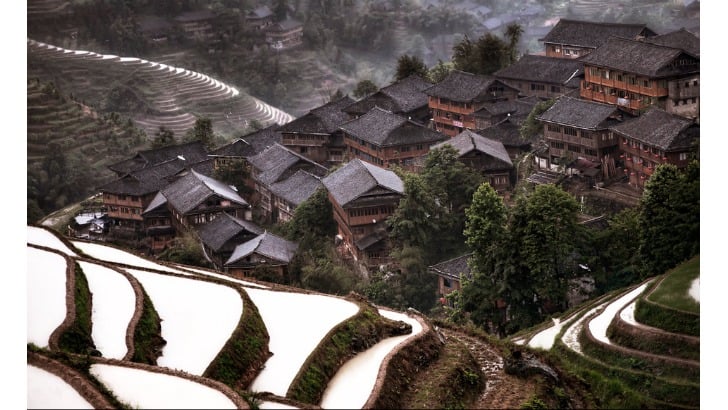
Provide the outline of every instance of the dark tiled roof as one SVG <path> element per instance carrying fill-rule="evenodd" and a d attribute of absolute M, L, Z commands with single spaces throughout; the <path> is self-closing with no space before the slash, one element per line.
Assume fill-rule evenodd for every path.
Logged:
<path fill-rule="evenodd" d="M 446 141 L 431 147 L 434 149 L 440 148 L 445 145 L 449 145 L 456 149 L 460 156 L 466 155 L 470 152 L 475 151 L 481 152 L 512 166 L 510 158 L 502 142 L 486 138 L 467 129 L 461 133 Z"/>
<path fill-rule="evenodd" d="M 700 39 L 692 33 L 683 28 L 669 33 L 668 33 L 644 39 L 644 41 L 655 44 L 681 49 L 690 53 L 696 56 L 700 56 Z"/>
<path fill-rule="evenodd" d="M 327 172 L 326 168 L 295 152 L 279 144 L 275 144 L 262 152 L 247 159 L 259 172 L 257 177 L 258 181 L 266 185 L 270 185 L 281 180 L 290 169 L 295 165 L 301 163 L 305 164 L 308 171 L 315 175 L 322 176 Z"/>
<path fill-rule="evenodd" d="M 157 16 L 149 15 L 137 16 L 137 21 L 139 25 L 139 29 L 144 33 L 148 33 L 155 34 L 161 32 L 166 32 L 172 30 L 172 25 L 165 19 Z"/>
<path fill-rule="evenodd" d="M 492 74 L 498 78 L 510 80 L 520 80 L 544 83 L 558 84 L 574 88 L 579 88 L 579 77 L 583 77 L 584 70 L 583 63 L 576 59 L 570 59 L 551 57 L 536 55 L 524 55 L 516 62 Z"/>
<path fill-rule="evenodd" d="M 462 102 L 488 100 L 487 89 L 495 83 L 507 88 L 513 88 L 490 76 L 477 75 L 457 70 L 452 70 L 448 76 L 440 82 L 425 90 L 425 93 L 430 96 L 434 96 L 448 99 L 454 101 Z"/>
<path fill-rule="evenodd" d="M 635 41 L 612 37 L 602 46 L 580 59 L 586 65 L 599 66 L 650 77 L 664 77 L 685 72 L 682 66 L 670 67 L 670 63 L 682 56 L 690 57 L 691 55 L 679 49 L 657 45 L 641 41 Z M 700 70 L 696 64 L 694 71 Z"/>
<path fill-rule="evenodd" d="M 216 149 L 207 154 L 212 157 L 223 157 L 246 158 L 256 154 L 254 150 L 253 146 L 243 139 L 239 138 L 232 142 Z"/>
<path fill-rule="evenodd" d="M 404 186 L 402 180 L 392 171 L 388 170 L 369 164 L 358 159 L 354 159 L 323 179 L 322 182 L 340 206 L 344 206 L 350 202 L 374 188 L 378 186 L 399 194 L 404 194 Z"/>
<path fill-rule="evenodd" d="M 207 159 L 207 152 L 200 141 L 195 141 L 189 143 L 162 147 L 154 149 L 139 151 L 134 157 L 108 166 L 112 171 L 125 173 L 171 160 L 180 156 L 189 163 L 195 163 Z"/>
<path fill-rule="evenodd" d="M 338 130 L 339 126 L 350 119 L 349 115 L 342 110 L 354 102 L 350 97 L 346 96 L 336 101 L 330 102 L 313 110 L 301 117 L 279 127 L 280 132 L 293 133 L 311 133 L 330 134 Z"/>
<path fill-rule="evenodd" d="M 288 241 L 269 232 L 264 233 L 249 241 L 237 246 L 228 260 L 224 265 L 230 265 L 247 256 L 256 253 L 283 263 L 289 263 L 297 251 L 298 246 L 296 243 Z"/>
<path fill-rule="evenodd" d="M 607 127 L 606 121 L 617 112 L 616 106 L 574 98 L 564 96 L 560 98 L 546 111 L 538 118 L 539 120 L 577 128 L 590 130 L 603 129 Z"/>
<path fill-rule="evenodd" d="M 317 189 L 323 186 L 320 178 L 303 170 L 299 170 L 290 177 L 282 181 L 270 185 L 270 191 L 277 196 L 294 205 L 297 206 L 309 198 L 315 193 Z"/>
<path fill-rule="evenodd" d="M 187 168 L 192 169 L 198 173 L 208 177 L 214 177 L 214 158 L 208 158 L 207 160 L 201 161 Z"/>
<path fill-rule="evenodd" d="M 171 206 L 180 213 L 184 214 L 192 210 L 211 196 L 216 195 L 243 206 L 248 206 L 247 202 L 234 190 L 227 185 L 217 180 L 205 176 L 194 171 L 190 171 L 189 173 L 181 177 L 165 188 L 161 191 L 169 204 Z"/>
<path fill-rule="evenodd" d="M 185 169 L 186 162 L 175 158 L 159 164 L 145 168 L 130 172 L 124 176 L 99 187 L 99 191 L 118 194 L 133 195 L 146 195 L 158 191 L 168 185 L 171 177 Z"/>
<path fill-rule="evenodd" d="M 427 269 L 433 274 L 450 278 L 460 280 L 462 275 L 469 278 L 471 275 L 470 267 L 468 265 L 468 261 L 472 256 L 472 252 L 464 255 L 448 260 L 439 263 L 431 266 Z"/>
<path fill-rule="evenodd" d="M 699 137 L 699 126 L 689 119 L 668 113 L 661 109 L 657 108 L 652 108 L 637 118 L 612 127 L 614 131 L 665 151 L 672 151 L 685 150 L 690 148 L 694 140 Z"/>
<path fill-rule="evenodd" d="M 532 142 L 522 138 L 520 134 L 520 125 L 515 123 L 509 119 L 506 119 L 490 127 L 481 130 L 477 130 L 476 133 L 488 139 L 499 141 L 506 147 L 520 147 L 522 148 L 530 146 Z"/>
<path fill-rule="evenodd" d="M 265 232 L 263 229 L 251 222 L 234 217 L 226 213 L 222 213 L 212 221 L 200 226 L 197 230 L 198 235 L 203 243 L 204 243 L 216 252 L 220 250 L 229 240 L 242 233 L 247 232 L 254 235 L 259 235 Z"/>
<path fill-rule="evenodd" d="M 384 229 L 379 229 L 366 236 L 361 238 L 355 242 L 355 246 L 360 250 L 365 250 L 374 245 L 386 239 L 388 235 Z M 383 225 L 384 221 L 377 222 Z"/>
<path fill-rule="evenodd" d="M 381 89 L 381 93 L 390 97 L 398 107 L 398 111 L 406 113 L 427 105 L 428 103 L 428 97 L 424 90 L 430 88 L 433 84 L 416 75 L 412 75 L 408 77 Z"/>
<path fill-rule="evenodd" d="M 281 134 L 278 130 L 279 126 L 275 123 L 270 126 L 265 128 L 245 135 L 240 138 L 245 141 L 253 147 L 254 154 L 258 154 L 274 144 L 283 142 Z"/>
<path fill-rule="evenodd" d="M 342 125 L 341 129 L 348 134 L 375 145 L 382 147 L 407 144 L 428 143 L 445 139 L 444 135 L 436 132 L 412 121 L 400 115 L 375 107 L 367 113 L 356 119 L 350 121 Z"/>
<path fill-rule="evenodd" d="M 585 47 L 596 48 L 604 44 L 609 37 L 613 36 L 632 39 L 636 39 L 639 35 L 651 36 L 656 34 L 644 24 L 631 24 L 613 23 L 595 22 L 561 19 L 541 41 L 548 43 L 553 43 Z"/>

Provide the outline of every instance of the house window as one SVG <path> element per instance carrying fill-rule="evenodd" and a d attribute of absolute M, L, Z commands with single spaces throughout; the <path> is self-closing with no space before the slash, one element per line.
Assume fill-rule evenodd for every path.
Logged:
<path fill-rule="evenodd" d="M 622 74 L 618 74 L 617 77 L 617 81 L 622 82 L 623 82 L 623 78 Z"/>
<path fill-rule="evenodd" d="M 684 88 L 689 88 L 689 82 L 685 82 Z"/>
<path fill-rule="evenodd" d="M 574 128 L 570 127 L 564 127 L 564 134 L 573 136 L 577 136 L 578 135 L 578 131 Z"/>
<path fill-rule="evenodd" d="M 551 86 L 551 92 L 556 93 L 560 93 L 561 91 L 560 87 L 558 86 Z"/>
<path fill-rule="evenodd" d="M 658 83 L 658 87 L 661 88 L 667 88 L 667 81 L 665 80 L 660 80 Z"/>
<path fill-rule="evenodd" d="M 694 105 L 697 101 L 697 98 L 695 97 L 694 96 L 691 100 L 691 101 Z"/>
<path fill-rule="evenodd" d="M 647 80 L 643 80 L 643 86 L 646 88 L 651 88 L 651 81 Z"/>
<path fill-rule="evenodd" d="M 698 80 L 694 80 L 693 82 L 693 86 L 698 86 Z"/>
<path fill-rule="evenodd" d="M 687 153 L 680 153 L 679 155 L 679 159 L 680 161 L 684 161 L 687 160 Z"/>
<path fill-rule="evenodd" d="M 585 154 L 588 155 L 593 156 L 597 156 L 597 151 L 593 149 L 586 148 L 584 151 Z"/>
<path fill-rule="evenodd" d="M 628 76 L 628 81 L 630 85 L 637 85 L 637 80 L 635 76 Z"/>
<path fill-rule="evenodd" d="M 580 147 L 575 145 L 569 144 L 568 146 L 568 150 L 576 153 L 580 153 L 581 152 L 581 148 Z"/>
<path fill-rule="evenodd" d="M 598 68 L 592 67 L 590 69 L 590 75 L 593 76 L 599 76 L 599 72 Z"/>
<path fill-rule="evenodd" d="M 443 278 L 443 283 L 444 287 L 448 288 L 452 288 L 452 284 L 450 279 L 446 278 Z"/>
<path fill-rule="evenodd" d="M 545 89 L 545 85 L 541 84 L 533 84 L 532 82 L 531 86 L 531 90 L 534 91 L 544 91 Z"/>
<path fill-rule="evenodd" d="M 602 78 L 609 79 L 610 77 L 610 75 L 609 70 L 605 70 L 603 71 L 602 72 Z"/>
<path fill-rule="evenodd" d="M 552 148 L 559 149 L 564 149 L 565 144 L 561 142 L 551 141 L 550 145 L 551 145 Z"/>
<path fill-rule="evenodd" d="M 547 130 L 553 132 L 559 132 L 561 131 L 561 127 L 557 125 L 551 124 L 547 124 Z"/>

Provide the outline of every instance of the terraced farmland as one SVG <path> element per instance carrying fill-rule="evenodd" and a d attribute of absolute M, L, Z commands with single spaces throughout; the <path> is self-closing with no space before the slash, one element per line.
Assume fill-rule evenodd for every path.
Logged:
<path fill-rule="evenodd" d="M 664 274 L 622 291 L 616 292 L 586 304 L 570 315 L 553 319 L 554 324 L 512 339 L 515 343 L 537 349 L 549 350 L 567 364 L 571 371 L 579 375 L 595 389 L 595 394 L 604 396 L 604 406 L 616 408 L 648 407 L 653 408 L 700 408 L 700 378 L 699 297 L 695 287 L 699 285 L 699 256 L 691 260 Z M 681 287 L 669 286 L 676 282 L 682 282 Z M 610 397 L 610 391 L 621 392 Z"/>
<path fill-rule="evenodd" d="M 275 123 L 282 124 L 293 119 L 290 115 L 257 99 L 206 75 L 185 69 L 136 58 L 100 54 L 89 51 L 66 49 L 28 39 L 28 78 L 54 82 L 59 88 L 74 95 L 75 99 L 102 110 L 115 111 L 131 119 L 151 137 L 163 126 L 173 131 L 179 138 L 194 126 L 195 119 L 204 117 L 211 118 L 215 132 L 229 138 L 243 134 L 254 120 L 264 125 Z"/>

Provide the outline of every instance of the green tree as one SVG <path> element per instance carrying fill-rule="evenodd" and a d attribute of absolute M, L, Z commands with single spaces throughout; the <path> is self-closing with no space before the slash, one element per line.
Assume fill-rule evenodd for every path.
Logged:
<path fill-rule="evenodd" d="M 406 54 L 399 57 L 397 61 L 397 64 L 394 81 L 399 81 L 408 77 L 414 74 L 421 76 L 423 78 L 428 78 L 428 69 L 422 60 L 422 59 L 414 55 L 411 56 Z"/>
<path fill-rule="evenodd" d="M 519 131 L 522 138 L 526 140 L 531 140 L 540 133 L 542 133 L 543 125 L 537 118 L 551 107 L 555 102 L 554 98 L 537 103 L 529 114 L 524 122 L 523 122 Z"/>
<path fill-rule="evenodd" d="M 395 242 L 395 247 L 400 248 L 408 246 L 429 250 L 440 226 L 438 221 L 439 211 L 434 199 L 427 190 L 422 176 L 414 173 L 408 173 L 403 176 L 405 193 L 394 213 L 387 220 L 387 224 L 390 228 L 390 239 Z"/>
<path fill-rule="evenodd" d="M 639 239 L 639 254 L 643 264 L 642 271 L 644 276 L 658 275 L 699 253 L 700 212 L 699 207 L 699 163 L 693 160 L 686 170 L 682 171 L 670 164 L 664 164 L 657 167 L 654 173 L 646 183 L 640 204 L 639 225 L 641 235 Z"/>
<path fill-rule="evenodd" d="M 467 244 L 473 252 L 476 269 L 481 270 L 486 266 L 488 258 L 492 257 L 494 248 L 499 246 L 505 234 L 505 225 L 507 217 L 507 211 L 502 199 L 489 183 L 482 183 L 474 193 L 471 204 L 465 211 L 466 218 L 466 224 L 464 232 Z"/>
<path fill-rule="evenodd" d="M 352 96 L 356 98 L 363 98 L 375 93 L 379 90 L 378 86 L 370 80 L 366 79 L 359 82 L 355 88 L 352 92 Z"/>
<path fill-rule="evenodd" d="M 158 130 L 155 134 L 155 138 L 152 142 L 152 148 L 160 148 L 166 146 L 175 144 L 174 132 L 168 129 L 164 126 L 160 126 Z"/>
<path fill-rule="evenodd" d="M 238 160 L 229 161 L 221 164 L 214 170 L 213 177 L 227 184 L 235 187 L 240 195 L 246 197 L 252 193 L 253 189 L 246 184 L 246 182 L 250 177 L 250 173 L 249 169 L 246 165 L 246 161 L 242 159 L 236 159 Z"/>
<path fill-rule="evenodd" d="M 434 67 L 429 70 L 429 79 L 434 83 L 438 83 L 445 79 L 453 69 L 453 62 L 448 62 L 446 63 L 439 59 L 438 58 L 438 63 Z"/>
<path fill-rule="evenodd" d="M 632 208 L 628 208 L 610 217 L 609 225 L 606 229 L 593 233 L 592 240 L 591 258 L 587 263 L 594 273 L 597 287 L 601 293 L 628 286 L 639 280 L 638 268 L 640 263 L 639 252 L 639 241 L 634 239 L 640 237 L 639 222 L 639 210 Z"/>
<path fill-rule="evenodd" d="M 452 59 L 455 69 L 476 74 L 489 75 L 507 66 L 516 60 L 518 42 L 523 31 L 519 25 L 513 24 L 507 28 L 506 34 L 508 41 L 502 39 L 491 33 L 486 33 L 474 42 L 466 36 L 460 41 L 453 46 L 453 54 Z"/>
<path fill-rule="evenodd" d="M 292 219 L 286 223 L 285 228 L 288 239 L 300 242 L 303 246 L 321 241 L 330 241 L 337 232 L 337 226 L 333 216 L 333 209 L 328 197 L 327 191 L 323 188 L 319 188 L 314 194 L 296 208 L 295 212 Z"/>
<path fill-rule="evenodd" d="M 408 306 L 400 306 L 400 308 L 412 307 L 422 312 L 427 312 L 433 307 L 436 301 L 437 283 L 431 274 L 427 271 L 427 267 L 424 262 L 426 259 L 421 248 L 410 246 L 406 246 L 393 252 L 392 256 L 397 262 L 400 277 L 399 281 L 401 288 L 402 300 Z"/>
<path fill-rule="evenodd" d="M 516 23 L 512 23 L 507 26 L 505 33 L 504 32 L 505 36 L 508 40 L 509 64 L 512 64 L 517 61 L 518 55 L 518 44 L 524 31 L 520 25 Z"/>
<path fill-rule="evenodd" d="M 192 129 L 188 131 L 185 140 L 188 141 L 200 141 L 208 149 L 212 149 L 215 141 L 215 136 L 211 119 L 207 117 L 196 118 L 195 124 Z"/>

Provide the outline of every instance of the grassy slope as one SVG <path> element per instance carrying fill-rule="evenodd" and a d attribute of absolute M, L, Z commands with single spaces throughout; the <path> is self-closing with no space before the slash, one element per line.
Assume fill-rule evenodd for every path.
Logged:
<path fill-rule="evenodd" d="M 689 295 L 687 290 L 689 289 L 694 279 L 699 278 L 700 274 L 700 258 L 699 255 L 681 265 L 668 273 L 666 277 L 649 296 L 647 300 L 675 309 L 698 314 L 700 313 L 700 303 L 696 301 Z"/>

